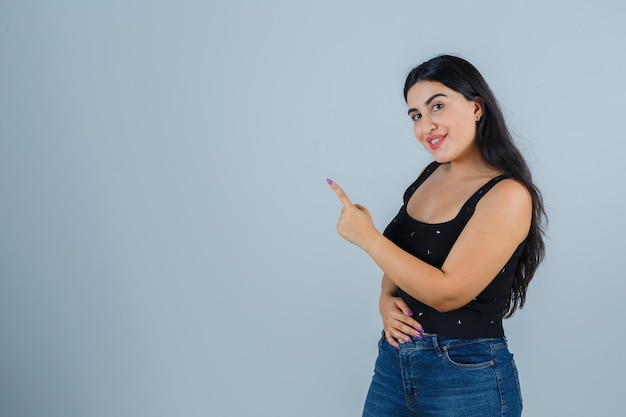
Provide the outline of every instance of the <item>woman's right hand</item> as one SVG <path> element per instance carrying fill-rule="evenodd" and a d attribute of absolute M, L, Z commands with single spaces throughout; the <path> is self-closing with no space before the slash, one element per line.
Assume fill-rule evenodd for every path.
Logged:
<path fill-rule="evenodd" d="M 385 336 L 388 342 L 397 349 L 399 349 L 399 344 L 411 341 L 411 336 L 420 339 L 421 335 L 424 331 L 420 323 L 412 318 L 413 313 L 402 298 L 389 295 L 382 295 L 380 299 L 380 311 L 384 327 Z"/>

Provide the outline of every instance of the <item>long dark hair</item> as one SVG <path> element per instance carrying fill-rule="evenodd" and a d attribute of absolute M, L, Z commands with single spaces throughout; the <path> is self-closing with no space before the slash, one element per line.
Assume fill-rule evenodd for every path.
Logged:
<path fill-rule="evenodd" d="M 438 82 L 463 95 L 467 100 L 480 102 L 484 113 L 477 125 L 476 139 L 481 155 L 485 162 L 497 170 L 523 184 L 528 190 L 531 196 L 533 209 L 530 229 L 518 265 L 504 317 L 511 317 L 517 309 L 523 307 L 526 300 L 526 293 L 528 286 L 545 254 L 545 245 L 542 237 L 545 232 L 546 215 L 541 194 L 533 182 L 531 173 L 527 164 L 521 153 L 514 143 L 497 100 L 483 77 L 475 67 L 464 59 L 455 56 L 441 55 L 427 61 L 412 70 L 407 77 L 404 89 L 404 97 L 406 102 L 408 90 L 420 80 Z"/>

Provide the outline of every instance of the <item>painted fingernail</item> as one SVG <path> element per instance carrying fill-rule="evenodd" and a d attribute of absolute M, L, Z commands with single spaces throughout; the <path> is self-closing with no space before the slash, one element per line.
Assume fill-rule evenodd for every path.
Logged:
<path fill-rule="evenodd" d="M 399 351 L 400 349 L 399 345 L 394 345 L 394 348 Z"/>
<path fill-rule="evenodd" d="M 414 337 L 418 339 L 422 339 L 422 335 L 420 333 L 416 333 Z"/>
<path fill-rule="evenodd" d="M 327 178 L 326 177 L 326 182 L 330 185 L 334 184 L 333 183 L 333 181 L 331 179 Z"/>
<path fill-rule="evenodd" d="M 421 333 L 425 332 L 423 331 L 425 330 L 421 327 L 418 327 L 417 330 Z"/>
<path fill-rule="evenodd" d="M 405 313 L 409 316 L 413 316 L 413 314 L 414 314 L 412 310 L 409 310 Z"/>

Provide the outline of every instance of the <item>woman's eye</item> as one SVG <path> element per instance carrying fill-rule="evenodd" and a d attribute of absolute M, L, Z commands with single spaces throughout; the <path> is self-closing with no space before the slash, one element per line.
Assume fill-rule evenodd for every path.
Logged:
<path fill-rule="evenodd" d="M 434 104 L 433 106 L 433 110 L 436 111 L 440 110 L 443 106 L 443 104 L 441 104 L 437 103 L 439 104 Z"/>
<path fill-rule="evenodd" d="M 415 114 L 411 115 L 411 119 L 414 121 L 419 121 L 417 120 L 421 119 L 421 115 L 418 113 L 413 113 Z"/>

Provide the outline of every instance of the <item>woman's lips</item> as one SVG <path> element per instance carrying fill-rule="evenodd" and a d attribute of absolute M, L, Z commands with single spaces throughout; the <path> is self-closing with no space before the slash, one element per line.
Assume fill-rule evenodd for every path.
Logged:
<path fill-rule="evenodd" d="M 441 148 L 442 144 L 446 138 L 447 135 L 443 135 L 439 134 L 437 135 L 432 135 L 426 138 L 426 140 L 430 146 L 431 150 L 437 150 L 440 146 Z"/>

